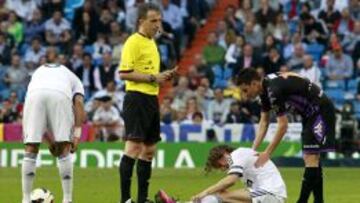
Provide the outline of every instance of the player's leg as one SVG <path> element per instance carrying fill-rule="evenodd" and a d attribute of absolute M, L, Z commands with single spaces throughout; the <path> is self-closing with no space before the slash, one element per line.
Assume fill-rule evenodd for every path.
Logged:
<path fill-rule="evenodd" d="M 248 190 L 244 189 L 238 189 L 240 190 L 236 190 L 227 192 L 220 193 L 219 196 L 222 202 L 227 202 L 231 203 L 235 202 L 240 203 L 250 203 L 252 202 L 252 198 L 250 193 Z"/>
<path fill-rule="evenodd" d="M 321 144 L 325 138 L 326 128 L 324 117 L 321 115 L 317 115 L 308 119 L 303 127 L 302 139 L 303 149 L 303 158 L 305 165 L 305 170 L 303 176 L 302 184 L 301 189 L 300 196 L 297 202 L 302 203 L 307 202 L 310 195 L 314 190 L 317 185 L 322 185 L 322 177 L 320 164 L 320 160 Z M 322 202 L 322 193 L 320 194 L 316 193 L 316 199 L 319 199 L 319 202 Z"/>
<path fill-rule="evenodd" d="M 35 177 L 36 171 L 36 162 L 39 146 L 42 140 L 42 136 L 45 131 L 46 122 L 45 111 L 42 104 L 42 98 L 41 94 L 37 94 L 37 92 L 33 92 L 28 94 L 25 101 L 23 117 L 23 140 L 25 144 L 25 153 L 22 165 L 21 174 L 22 172 L 22 183 L 23 203 L 30 203 L 30 194 L 32 190 L 33 181 Z"/>
<path fill-rule="evenodd" d="M 148 196 L 149 180 L 151 178 L 152 166 L 151 168 L 153 158 L 156 150 L 156 144 L 152 143 L 154 144 L 143 144 L 142 150 L 137 162 L 137 166 L 138 186 L 138 197 L 137 202 L 140 203 L 144 203 L 146 200 Z"/>
<path fill-rule="evenodd" d="M 336 124 L 335 108 L 331 101 L 328 99 L 324 99 L 322 100 L 321 109 L 321 114 L 324 121 L 324 128 L 325 134 L 324 132 L 324 137 L 325 138 L 320 141 L 321 148 L 319 153 L 324 152 L 334 151 L 335 149 L 335 122 Z M 313 158 L 313 162 L 316 162 L 317 167 L 316 174 L 315 178 L 316 177 L 313 189 L 314 201 L 316 203 L 323 203 L 324 201 L 323 190 L 323 180 L 322 167 L 320 159 L 320 153 L 319 155 Z M 315 128 L 314 131 L 315 133 Z"/>
<path fill-rule="evenodd" d="M 57 142 L 56 144 L 59 151 L 58 162 L 59 173 L 61 181 L 63 193 L 63 203 L 70 203 L 72 202 L 73 186 L 73 164 L 70 151 L 71 149 L 71 143 L 69 142 Z"/>
<path fill-rule="evenodd" d="M 29 203 L 30 201 L 30 196 L 32 189 L 33 182 L 35 177 L 36 169 L 36 161 L 39 148 L 39 144 L 37 143 L 29 143 L 25 145 L 25 152 L 23 160 L 21 172 L 22 174 L 22 189 L 23 197 L 22 202 L 25 203 Z"/>
<path fill-rule="evenodd" d="M 73 134 L 72 130 L 74 123 L 74 116 L 72 107 L 73 105 L 71 100 L 61 93 L 55 92 L 48 93 L 49 96 L 46 102 L 47 116 L 49 119 L 49 127 L 54 136 L 56 147 L 59 153 L 58 158 L 58 166 L 61 182 L 63 193 L 63 203 L 68 203 L 72 202 L 73 190 L 73 164 L 70 151 L 71 151 L 71 143 Z"/>

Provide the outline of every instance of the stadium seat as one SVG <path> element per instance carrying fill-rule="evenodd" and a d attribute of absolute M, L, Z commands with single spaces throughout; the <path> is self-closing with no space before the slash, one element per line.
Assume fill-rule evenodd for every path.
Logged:
<path fill-rule="evenodd" d="M 357 79 L 352 79 L 348 81 L 348 90 L 352 92 L 353 92 L 354 89 L 355 91 L 356 92 L 359 80 Z"/>
<path fill-rule="evenodd" d="M 346 85 L 344 80 L 327 80 L 325 83 L 325 89 L 336 89 L 345 90 L 345 87 Z"/>
<path fill-rule="evenodd" d="M 314 60 L 314 61 L 318 61 L 320 60 L 322 55 L 325 48 L 323 45 L 314 43 L 315 44 L 309 44 L 306 48 L 306 52 L 312 56 Z"/>
<path fill-rule="evenodd" d="M 325 92 L 326 95 L 331 99 L 336 102 L 344 102 L 345 100 L 345 91 L 340 89 L 326 89 Z"/>
<path fill-rule="evenodd" d="M 228 81 L 231 77 L 232 75 L 232 71 L 230 68 L 226 68 L 222 67 L 219 65 L 214 65 L 212 68 L 212 70 L 214 74 L 215 77 L 214 80 L 213 88 L 226 88 L 228 85 Z"/>
<path fill-rule="evenodd" d="M 74 12 L 76 8 L 80 7 L 84 4 L 84 0 L 66 0 L 65 5 L 64 11 L 66 19 L 70 20 L 71 22 L 74 16 Z"/>
<path fill-rule="evenodd" d="M 360 114 L 360 101 L 354 101 L 353 106 L 354 104 L 354 109 L 356 113 Z"/>

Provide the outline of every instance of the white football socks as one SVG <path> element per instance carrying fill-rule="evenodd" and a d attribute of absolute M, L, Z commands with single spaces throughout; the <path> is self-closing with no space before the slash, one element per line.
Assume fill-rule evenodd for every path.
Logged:
<path fill-rule="evenodd" d="M 28 152 L 26 152 L 23 159 L 21 174 L 22 172 L 22 190 L 23 196 L 22 203 L 28 203 L 31 201 L 30 196 L 32 189 L 33 181 L 35 177 L 36 167 L 36 160 L 37 154 Z"/>
<path fill-rule="evenodd" d="M 67 155 L 63 157 L 59 157 L 58 160 L 59 172 L 61 180 L 63 192 L 63 202 L 66 203 L 72 202 L 73 182 L 73 165 L 70 154 Z"/>

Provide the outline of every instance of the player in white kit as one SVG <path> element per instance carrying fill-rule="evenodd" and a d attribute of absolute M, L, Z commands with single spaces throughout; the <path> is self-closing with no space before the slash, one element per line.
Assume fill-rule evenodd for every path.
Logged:
<path fill-rule="evenodd" d="M 222 145 L 214 147 L 210 151 L 205 170 L 209 172 L 213 169 L 227 170 L 227 176 L 222 179 L 217 183 L 209 187 L 200 193 L 192 197 L 193 202 L 204 202 L 211 203 L 207 201 L 215 198 L 206 198 L 210 195 L 215 195 L 219 200 L 210 202 L 219 202 L 260 203 L 284 203 L 287 197 L 286 186 L 277 168 L 272 161 L 268 161 L 263 167 L 256 168 L 255 163 L 257 159 L 258 153 L 252 149 L 248 148 L 241 148 L 235 149 L 226 145 Z M 247 188 L 231 191 L 226 190 L 236 183 L 240 178 Z"/>
<path fill-rule="evenodd" d="M 52 154 L 57 157 L 63 192 L 63 203 L 72 203 L 73 177 L 73 164 L 71 158 L 70 153 L 75 151 L 79 142 L 81 133 L 81 126 L 85 117 L 83 104 L 84 90 L 82 83 L 69 69 L 62 65 L 55 63 L 56 57 L 56 53 L 48 53 L 47 57 L 50 63 L 40 66 L 34 73 L 29 84 L 25 100 L 23 116 L 23 139 L 25 146 L 25 153 L 22 166 L 22 188 L 23 196 L 22 203 L 31 203 L 30 195 L 36 170 L 36 160 L 39 149 L 39 145 L 42 141 L 45 133 L 48 132 L 53 135 L 53 140 L 51 143 Z"/>

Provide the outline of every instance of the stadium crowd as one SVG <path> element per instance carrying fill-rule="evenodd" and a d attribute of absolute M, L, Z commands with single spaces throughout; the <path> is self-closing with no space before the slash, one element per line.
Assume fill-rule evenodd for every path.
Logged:
<path fill-rule="evenodd" d="M 253 123 L 259 121 L 260 107 L 257 102 L 242 102 L 240 93 L 236 87 L 235 81 L 237 73 L 244 68 L 254 68 L 263 75 L 283 71 L 295 71 L 322 87 L 329 97 L 333 99 L 340 112 L 350 113 L 350 119 L 360 118 L 360 87 L 358 81 L 360 66 L 360 0 L 239 0 L 237 5 L 228 6 L 224 17 L 217 22 L 217 28 L 204 37 L 208 41 L 202 53 L 193 56 L 193 65 L 187 68 L 187 74 L 178 77 L 172 89 L 164 98 L 161 105 L 161 120 L 164 124 L 179 123 L 201 123 L 206 122 L 221 126 L 228 123 Z M 21 121 L 22 107 L 27 85 L 33 71 L 40 65 L 46 63 L 46 52 L 57 52 L 60 63 L 74 71 L 83 82 L 86 93 L 88 120 L 100 128 L 99 134 L 121 134 L 123 124 L 121 116 L 124 93 L 124 82 L 119 79 L 117 72 L 123 44 L 128 35 L 135 30 L 137 6 L 145 0 L 85 0 L 82 6 L 72 10 L 61 0 L 9 0 L 0 2 L 0 97 L 1 103 L 0 122 L 8 123 Z M 180 59 L 187 47 L 191 47 L 197 29 L 206 23 L 207 17 L 217 2 L 216 0 L 152 0 L 161 6 L 163 17 L 162 33 L 156 38 L 161 56 L 161 70 L 173 67 Z M 295 116 L 291 121 L 298 121 Z"/>

